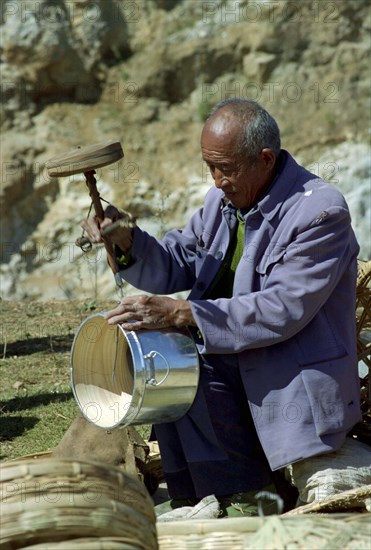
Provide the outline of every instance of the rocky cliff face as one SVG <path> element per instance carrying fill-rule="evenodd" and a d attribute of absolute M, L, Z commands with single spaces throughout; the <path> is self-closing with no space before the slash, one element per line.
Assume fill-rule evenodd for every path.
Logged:
<path fill-rule="evenodd" d="M 299 161 L 343 190 L 351 207 L 354 226 L 362 247 L 361 256 L 370 257 L 369 223 L 370 215 L 369 81 L 370 7 L 368 0 L 241 1 L 165 0 L 5 0 L 1 6 L 2 131 L 1 150 L 2 265 L 2 298 L 101 298 L 114 295 L 115 288 L 101 247 L 84 256 L 73 242 L 80 234 L 79 221 L 87 215 L 90 202 L 83 177 L 49 178 L 43 165 L 48 159 L 78 146 L 112 139 L 122 142 L 126 158 L 98 171 L 98 188 L 103 197 L 137 214 L 140 225 L 159 235 L 167 229 L 182 225 L 189 214 L 202 202 L 203 195 L 212 182 L 200 160 L 199 135 L 208 110 L 218 101 L 233 94 L 258 100 L 275 116 L 282 130 L 283 146 L 291 151 Z"/>

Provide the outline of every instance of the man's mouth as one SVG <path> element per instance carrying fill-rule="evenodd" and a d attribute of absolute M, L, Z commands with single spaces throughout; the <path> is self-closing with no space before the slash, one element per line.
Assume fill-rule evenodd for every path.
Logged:
<path fill-rule="evenodd" d="M 224 191 L 225 196 L 226 198 L 231 200 L 235 195 L 237 193 L 233 191 Z"/>

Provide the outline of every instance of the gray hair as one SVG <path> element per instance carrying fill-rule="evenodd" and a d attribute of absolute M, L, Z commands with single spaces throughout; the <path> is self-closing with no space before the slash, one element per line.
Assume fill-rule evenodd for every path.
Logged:
<path fill-rule="evenodd" d="M 227 106 L 229 110 L 240 121 L 242 129 L 242 134 L 238 149 L 238 153 L 249 158 L 252 162 L 256 161 L 260 153 L 263 148 L 270 148 L 275 154 L 277 158 L 281 150 L 280 133 L 279 128 L 274 118 L 258 103 L 252 100 L 236 97 L 232 97 L 219 102 L 212 110 L 208 119 L 209 120 L 218 112 Z"/>

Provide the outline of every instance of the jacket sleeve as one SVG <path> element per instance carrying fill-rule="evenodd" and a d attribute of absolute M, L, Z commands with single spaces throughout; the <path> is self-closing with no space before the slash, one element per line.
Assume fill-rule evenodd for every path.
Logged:
<path fill-rule="evenodd" d="M 331 206 L 326 211 L 326 216 L 322 219 L 316 219 L 298 230 L 295 237 L 284 249 L 281 256 L 265 265 L 261 275 L 265 278 L 260 291 L 242 294 L 229 299 L 205 300 L 191 300 L 192 312 L 203 337 L 204 346 L 200 353 L 233 353 L 248 349 L 272 345 L 290 338 L 303 329 L 316 315 L 326 302 L 341 279 L 346 269 L 356 261 L 357 245 L 350 224 L 350 216 L 347 209 L 339 206 Z"/>
<path fill-rule="evenodd" d="M 133 245 L 131 251 L 133 261 L 131 265 L 121 272 L 122 277 L 128 282 L 137 288 L 154 294 L 169 294 L 191 289 L 195 280 L 195 268 L 197 237 L 198 231 L 202 223 L 202 208 L 192 218 L 183 230 L 176 230 L 168 232 L 161 241 L 151 236 L 146 232 L 137 227 L 134 231 Z"/>

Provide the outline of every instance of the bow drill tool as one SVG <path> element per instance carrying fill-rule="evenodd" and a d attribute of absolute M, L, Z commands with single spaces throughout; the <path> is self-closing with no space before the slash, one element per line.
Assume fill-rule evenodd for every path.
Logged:
<path fill-rule="evenodd" d="M 84 174 L 89 193 L 95 213 L 96 218 L 99 224 L 104 220 L 104 212 L 102 204 L 102 199 L 96 187 L 95 170 L 113 163 L 124 157 L 124 153 L 120 143 L 116 141 L 110 142 L 103 142 L 88 146 L 83 147 L 79 147 L 64 154 L 52 158 L 46 164 L 47 172 L 50 177 L 64 177 L 82 173 Z M 112 232 L 120 226 L 130 227 L 134 227 L 136 221 L 129 214 L 100 231 L 106 251 L 108 263 L 114 275 L 115 281 L 122 294 L 122 282 L 115 256 L 112 242 L 106 238 Z M 84 236 L 76 240 L 75 244 L 85 251 L 87 245 L 91 246 L 90 241 Z"/>

